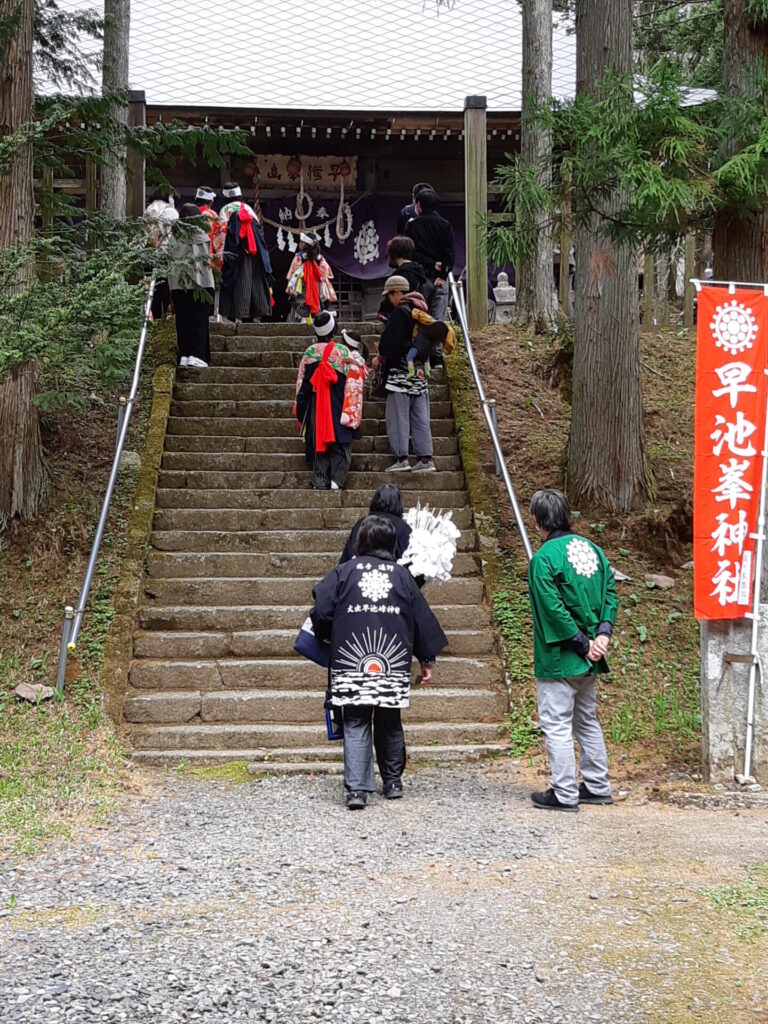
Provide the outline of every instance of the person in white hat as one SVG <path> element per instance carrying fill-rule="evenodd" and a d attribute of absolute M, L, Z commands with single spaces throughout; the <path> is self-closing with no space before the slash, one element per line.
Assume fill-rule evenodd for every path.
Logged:
<path fill-rule="evenodd" d="M 286 290 L 290 300 L 291 307 L 288 322 L 311 321 L 321 310 L 327 310 L 331 304 L 336 302 L 337 297 L 332 284 L 333 272 L 327 261 L 321 253 L 319 238 L 313 234 L 302 232 L 299 237 L 299 249 L 294 258 L 286 276 L 288 282 Z"/>
<path fill-rule="evenodd" d="M 344 486 L 351 463 L 351 442 L 361 436 L 360 427 L 351 425 L 345 415 L 345 399 L 348 377 L 353 366 L 353 357 L 348 346 L 335 341 L 336 322 L 333 314 L 321 310 L 314 319 L 313 325 L 317 341 L 306 349 L 300 364 L 296 384 L 296 398 L 293 410 L 305 439 L 306 460 L 311 471 L 310 488 L 322 490 L 339 490 Z"/>
<path fill-rule="evenodd" d="M 213 204 L 217 197 L 215 190 L 206 186 L 201 186 L 196 191 L 195 200 L 206 223 L 210 242 L 211 264 L 214 269 L 221 270 L 221 255 L 224 245 L 225 231 L 217 213 L 213 210 Z"/>

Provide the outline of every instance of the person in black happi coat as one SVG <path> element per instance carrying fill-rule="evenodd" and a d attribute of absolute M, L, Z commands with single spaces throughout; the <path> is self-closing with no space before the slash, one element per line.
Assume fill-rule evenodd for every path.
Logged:
<path fill-rule="evenodd" d="M 231 321 L 262 321 L 268 319 L 272 312 L 272 299 L 271 290 L 273 278 L 270 256 L 262 229 L 254 212 L 245 202 L 239 202 L 236 209 L 229 213 L 224 244 L 224 258 L 221 282 L 220 313 Z"/>
<path fill-rule="evenodd" d="M 396 799 L 402 796 L 402 776 L 406 759 L 405 742 L 401 720 L 401 709 L 409 705 L 411 662 L 414 655 L 421 664 L 422 683 L 431 683 L 436 656 L 448 645 L 445 634 L 408 570 L 395 562 L 396 532 L 392 522 L 379 516 L 368 516 L 361 525 L 357 537 L 357 556 L 337 566 L 315 588 L 311 617 L 316 638 L 331 645 L 330 681 L 331 703 L 342 709 L 344 740 L 344 781 L 349 809 L 364 809 L 368 794 L 375 791 L 372 742 L 375 746 L 385 799 Z"/>

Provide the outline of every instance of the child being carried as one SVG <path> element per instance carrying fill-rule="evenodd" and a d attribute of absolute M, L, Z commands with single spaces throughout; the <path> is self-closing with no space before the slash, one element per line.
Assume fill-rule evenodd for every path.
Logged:
<path fill-rule="evenodd" d="M 412 340 L 412 345 L 407 354 L 408 371 L 407 378 L 430 376 L 430 365 L 436 366 L 442 364 L 442 347 L 445 342 L 449 332 L 448 325 L 440 320 L 427 324 L 420 324 Z"/>

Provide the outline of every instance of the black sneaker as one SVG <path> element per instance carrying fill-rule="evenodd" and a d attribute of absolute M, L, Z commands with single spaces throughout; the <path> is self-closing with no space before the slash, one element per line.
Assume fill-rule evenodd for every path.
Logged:
<path fill-rule="evenodd" d="M 592 793 L 582 781 L 579 786 L 579 803 L 599 805 L 612 805 L 614 802 L 610 794 L 603 796 L 597 795 Z"/>
<path fill-rule="evenodd" d="M 535 808 L 542 809 L 561 811 L 574 813 L 579 811 L 578 804 L 572 805 L 561 803 L 552 789 L 549 789 L 544 792 L 535 792 L 530 795 Z"/>
<path fill-rule="evenodd" d="M 347 806 L 349 810 L 358 810 L 366 808 L 367 799 L 367 795 L 365 792 L 357 791 L 351 791 L 347 793 L 346 800 Z"/>
<path fill-rule="evenodd" d="M 396 800 L 403 797 L 403 786 L 401 780 L 397 780 L 384 785 L 383 794 L 386 800 Z"/>

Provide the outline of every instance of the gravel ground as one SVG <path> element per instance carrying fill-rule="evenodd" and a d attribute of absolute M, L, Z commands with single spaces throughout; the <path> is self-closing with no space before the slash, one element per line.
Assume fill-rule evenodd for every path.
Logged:
<path fill-rule="evenodd" d="M 627 804 L 567 815 L 534 811 L 527 799 L 530 785 L 509 765 L 410 773 L 405 800 L 389 803 L 376 796 L 365 812 L 352 814 L 342 806 L 338 778 L 267 779 L 241 785 L 142 772 L 141 794 L 126 797 L 109 825 L 29 860 L 0 864 L 0 1021 L 27 1024 L 118 1022 L 238 1021 L 453 1024 L 550 1024 L 768 1020 L 768 996 L 736 980 L 747 961 L 729 921 L 714 918 L 702 886 L 743 876 L 738 865 L 767 858 L 765 812 L 741 811 L 734 829 L 734 813 Z"/>

